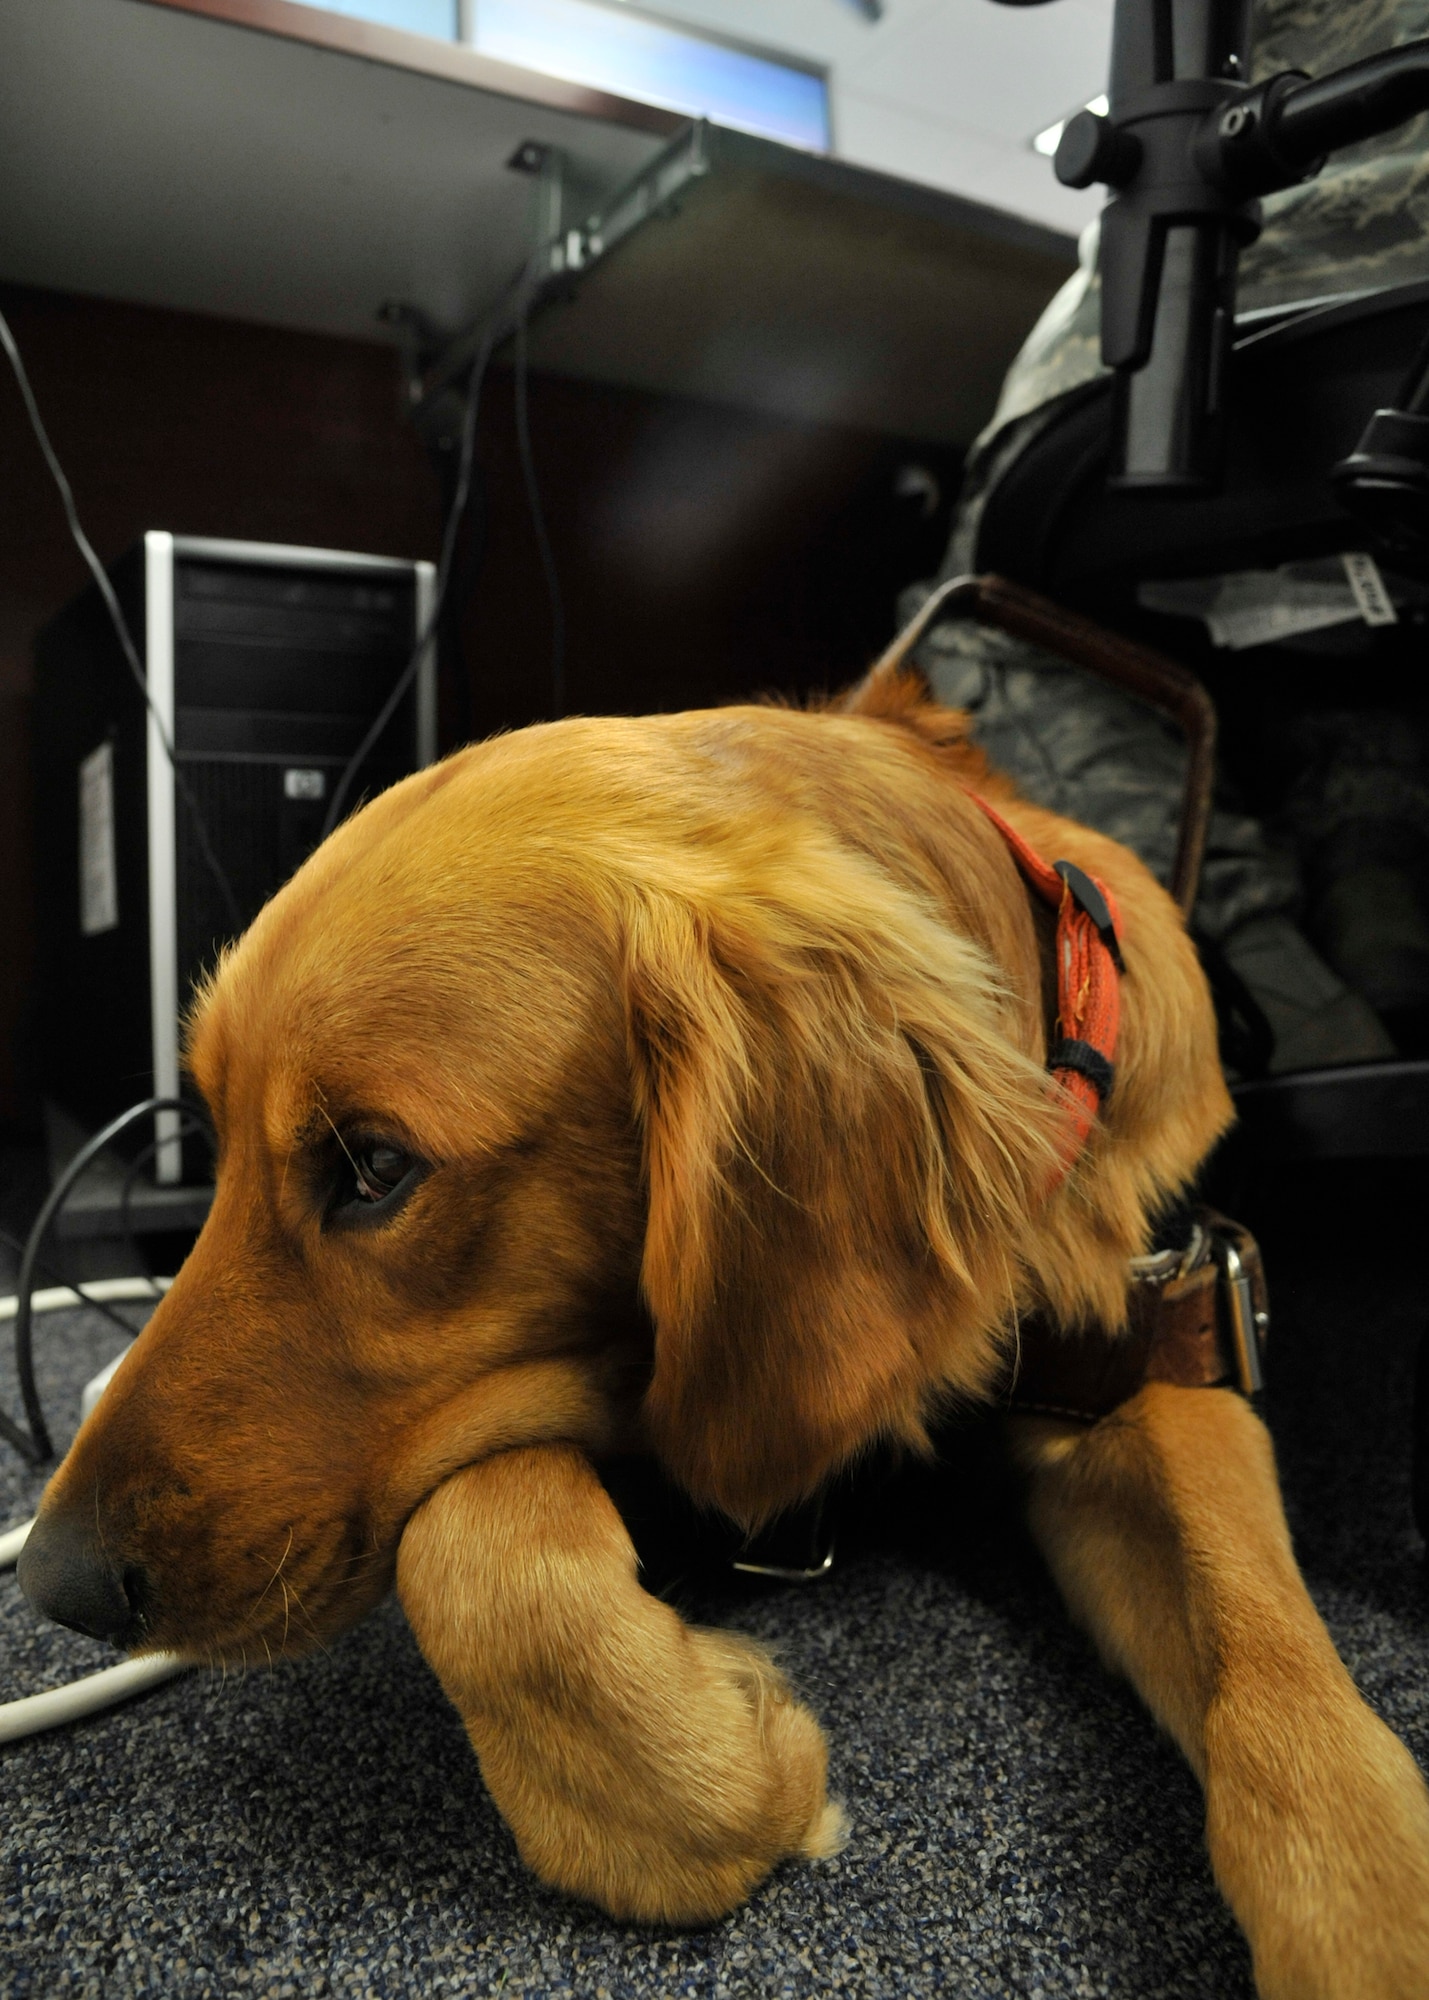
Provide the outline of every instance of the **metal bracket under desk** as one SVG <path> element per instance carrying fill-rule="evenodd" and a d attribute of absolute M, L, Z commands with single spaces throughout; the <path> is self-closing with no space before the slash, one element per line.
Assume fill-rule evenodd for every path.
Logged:
<path fill-rule="evenodd" d="M 1072 266 L 1071 244 L 1047 229 L 932 189 L 697 120 L 684 126 L 614 194 L 575 223 L 569 219 L 567 163 L 558 149 L 534 142 L 518 148 L 508 165 L 532 176 L 531 255 L 492 309 L 447 341 L 413 304 L 390 302 L 383 315 L 403 343 L 410 410 L 427 442 L 448 448 L 460 434 L 466 380 L 481 354 L 498 355 L 524 321 L 532 367 L 550 375 L 727 405 L 801 423 L 830 423 L 913 440 L 967 445 L 993 407 L 1004 371 L 1038 313 Z"/>

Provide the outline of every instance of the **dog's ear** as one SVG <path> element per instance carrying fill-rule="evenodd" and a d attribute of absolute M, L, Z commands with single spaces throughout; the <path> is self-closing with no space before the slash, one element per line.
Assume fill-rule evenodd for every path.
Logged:
<path fill-rule="evenodd" d="M 1043 1073 L 1009 1035 L 1009 1001 L 984 954 L 865 858 L 809 834 L 752 888 L 704 893 L 649 887 L 628 915 L 626 972 L 637 1114 L 642 1124 L 650 1199 L 642 1279 L 657 1329 L 654 1368 L 645 1408 L 652 1446 L 690 1493 L 751 1524 L 812 1491 L 831 1470 L 882 1436 L 921 1445 L 931 1384 L 984 1391 L 997 1365 L 998 1334 L 1016 1290 L 1020 1248 L 1055 1172 L 1058 1120 Z"/>

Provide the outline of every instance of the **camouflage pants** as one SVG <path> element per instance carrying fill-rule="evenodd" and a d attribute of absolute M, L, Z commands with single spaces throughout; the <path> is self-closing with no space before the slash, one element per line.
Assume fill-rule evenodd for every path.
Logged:
<path fill-rule="evenodd" d="M 924 640 L 918 656 L 939 699 L 970 711 L 978 743 L 1030 799 L 1096 828 L 1132 848 L 1164 883 L 1173 865 L 1186 758 L 1176 731 L 1152 710 L 1024 641 L 956 621 L 938 627 Z M 1315 952 L 1296 924 L 1303 884 L 1293 849 L 1271 843 L 1260 821 L 1218 798 L 1211 820 L 1193 927 L 1218 947 L 1254 997 L 1275 1036 L 1270 1067 L 1276 1072 L 1393 1055 L 1393 1045 L 1373 1010 Z M 901 607 L 909 613 L 926 593 L 922 589 Z"/>

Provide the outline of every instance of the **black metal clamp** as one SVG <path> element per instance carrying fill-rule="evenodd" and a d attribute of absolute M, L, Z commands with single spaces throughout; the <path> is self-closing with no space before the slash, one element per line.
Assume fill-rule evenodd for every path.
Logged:
<path fill-rule="evenodd" d="M 1063 184 L 1081 189 L 1100 181 L 1110 189 L 1101 231 L 1102 359 L 1119 377 L 1112 485 L 1168 491 L 1205 490 L 1219 477 L 1225 370 L 1232 338 L 1238 253 L 1260 232 L 1259 196 L 1313 177 L 1332 153 L 1393 128 L 1429 105 L 1429 39 L 1408 43 L 1317 80 L 1290 70 L 1252 87 L 1245 79 L 1249 56 L 1248 0 L 1117 0 L 1108 113 L 1082 111 L 1066 122 L 1054 166 Z"/>

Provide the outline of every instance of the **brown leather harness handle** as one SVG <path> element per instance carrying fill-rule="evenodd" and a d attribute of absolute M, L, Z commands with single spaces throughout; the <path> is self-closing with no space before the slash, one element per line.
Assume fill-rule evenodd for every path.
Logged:
<path fill-rule="evenodd" d="M 905 670 L 912 653 L 930 629 L 945 618 L 962 617 L 1007 632 L 1079 667 L 1156 709 L 1178 725 L 1187 746 L 1187 765 L 1170 892 L 1187 919 L 1195 902 L 1212 802 L 1216 732 L 1216 713 L 1203 683 L 1186 668 L 995 574 L 959 577 L 940 586 L 871 670 L 869 678 Z"/>

